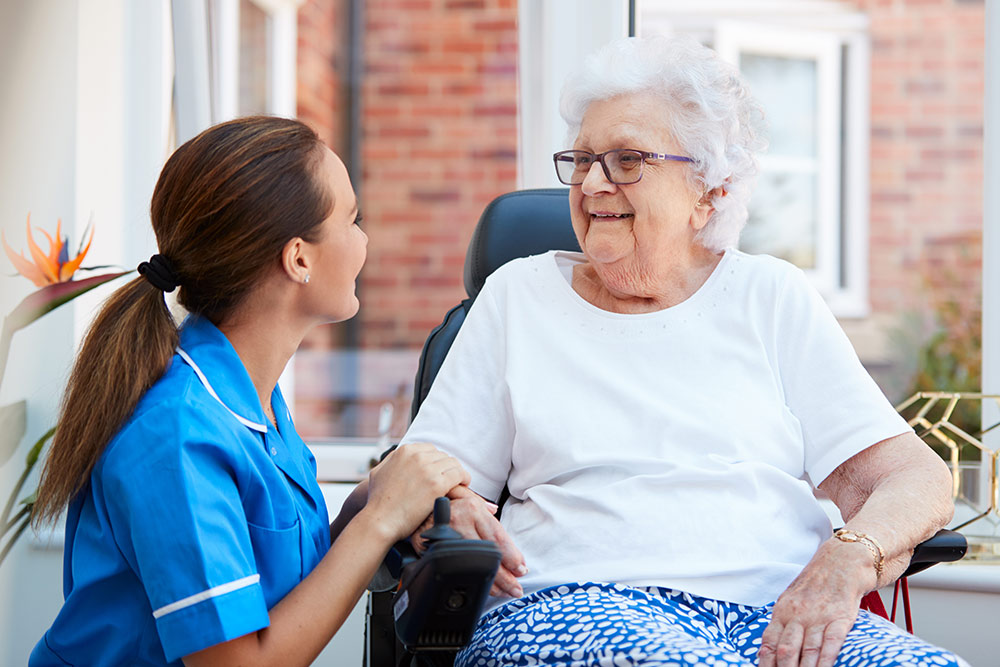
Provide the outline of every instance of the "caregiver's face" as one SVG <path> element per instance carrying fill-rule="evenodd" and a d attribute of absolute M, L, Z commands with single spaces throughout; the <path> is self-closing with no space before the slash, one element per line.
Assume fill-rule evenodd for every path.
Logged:
<path fill-rule="evenodd" d="M 574 230 L 585 254 L 608 289 L 624 296 L 648 297 L 659 293 L 671 274 L 670 267 L 684 266 L 684 258 L 695 250 L 694 237 L 707 221 L 711 208 L 698 203 L 702 194 L 688 183 L 689 162 L 650 160 L 644 166 L 641 181 L 625 185 L 610 183 L 599 163 L 592 164 L 583 184 L 571 187 L 570 202 Z M 587 110 L 573 148 L 598 154 L 613 149 L 628 149 L 682 155 L 682 150 L 663 122 L 666 104 L 662 98 L 649 93 L 620 96 L 592 103 Z"/>

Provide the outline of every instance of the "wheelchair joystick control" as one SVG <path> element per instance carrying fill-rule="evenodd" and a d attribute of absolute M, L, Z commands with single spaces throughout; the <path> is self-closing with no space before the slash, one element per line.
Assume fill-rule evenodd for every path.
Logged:
<path fill-rule="evenodd" d="M 399 586 L 393 600 L 393 613 L 397 638 L 410 653 L 458 649 L 468 642 L 481 613 L 492 582 L 499 567 L 501 555 L 498 547 L 490 541 L 467 539 L 450 526 L 450 500 L 444 496 L 435 500 L 433 512 L 434 525 L 420 535 L 427 547 L 424 555 L 403 565 Z"/>
<path fill-rule="evenodd" d="M 419 536 L 426 541 L 428 547 L 432 544 L 442 540 L 457 539 L 463 539 L 460 533 L 450 526 L 450 500 L 446 497 L 440 497 L 435 500 L 433 511 L 433 519 L 434 525 Z"/>

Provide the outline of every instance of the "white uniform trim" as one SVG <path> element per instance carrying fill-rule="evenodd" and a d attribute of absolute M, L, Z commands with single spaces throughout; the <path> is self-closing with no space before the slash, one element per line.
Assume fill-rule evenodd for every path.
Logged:
<path fill-rule="evenodd" d="M 268 430 L 266 425 L 248 420 L 235 412 L 225 404 L 215 391 L 202 371 L 189 355 L 179 347 L 175 350 L 189 366 L 190 365 L 211 396 L 215 398 L 221 404 L 241 423 L 254 430 L 264 433 Z"/>
<path fill-rule="evenodd" d="M 259 582 L 260 578 L 260 574 L 255 574 L 221 585 L 217 586 L 187 597 L 159 608 L 153 612 L 154 619 L 158 619 L 165 615 L 194 605 L 205 600 L 220 596 L 255 584 Z"/>

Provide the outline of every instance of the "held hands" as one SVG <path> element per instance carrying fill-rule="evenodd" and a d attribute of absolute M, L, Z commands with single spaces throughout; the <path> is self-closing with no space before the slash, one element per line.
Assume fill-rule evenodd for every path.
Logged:
<path fill-rule="evenodd" d="M 447 494 L 455 488 L 463 488 L 469 481 L 469 475 L 455 458 L 449 456 L 428 443 L 416 443 L 396 449 L 370 472 L 367 504 L 365 510 L 372 513 L 386 530 L 391 543 L 407 537 L 427 516 L 428 508 L 432 508 L 436 498 Z"/>
<path fill-rule="evenodd" d="M 502 556 L 501 563 L 489 594 L 496 596 L 522 597 L 523 591 L 516 578 L 528 573 L 524 558 L 495 516 L 497 506 L 485 500 L 465 486 L 457 486 L 447 494 L 451 501 L 451 518 L 450 525 L 466 539 L 476 539 L 492 541 L 500 548 Z M 420 533 L 430 528 L 433 523 L 431 516 L 410 537 L 415 549 L 420 553 L 425 549 L 419 537 Z"/>
<path fill-rule="evenodd" d="M 871 555 L 863 545 L 845 543 L 831 538 L 822 545 L 808 565 L 777 600 L 773 610 L 771 623 L 764 632 L 758 658 L 760 667 L 833 667 L 843 643 L 857 616 L 861 597 L 876 586 L 876 578 Z"/>

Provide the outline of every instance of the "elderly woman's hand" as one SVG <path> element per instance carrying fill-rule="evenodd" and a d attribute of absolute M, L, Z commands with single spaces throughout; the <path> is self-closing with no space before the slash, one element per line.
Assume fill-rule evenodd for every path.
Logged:
<path fill-rule="evenodd" d="M 495 516 L 497 506 L 487 501 L 466 487 L 460 485 L 447 494 L 451 501 L 451 526 L 465 538 L 487 540 L 496 543 L 502 554 L 501 564 L 489 594 L 496 596 L 522 597 L 523 591 L 516 578 L 528 573 L 524 558 Z M 411 541 L 419 554 L 425 547 L 417 537 L 434 523 L 431 515 L 411 537 Z"/>
<path fill-rule="evenodd" d="M 848 544 L 832 538 L 822 545 L 808 565 L 778 599 L 773 610 L 772 621 L 764 633 L 758 657 L 760 667 L 831 667 L 835 662 L 841 647 L 858 614 L 861 597 L 876 586 L 876 578 L 870 555 L 863 549 L 856 549 Z"/>
<path fill-rule="evenodd" d="M 857 615 L 861 597 L 867 592 L 894 580 L 902 574 L 908 565 L 914 545 L 928 538 L 949 521 L 953 512 L 950 475 L 943 461 L 911 431 L 875 444 L 845 461 L 818 487 L 835 502 L 847 522 L 844 527 L 877 537 L 884 550 L 884 571 L 877 582 L 873 552 L 859 542 L 845 542 L 832 538 L 823 543 L 810 562 L 776 602 L 771 623 L 764 633 L 758 660 L 762 667 L 793 665 L 831 667 Z"/>

